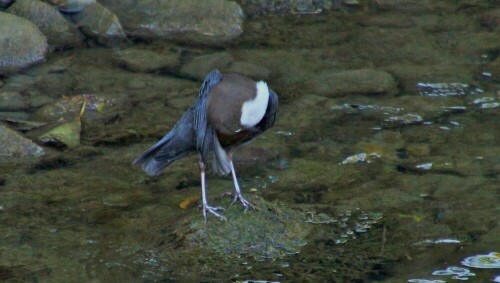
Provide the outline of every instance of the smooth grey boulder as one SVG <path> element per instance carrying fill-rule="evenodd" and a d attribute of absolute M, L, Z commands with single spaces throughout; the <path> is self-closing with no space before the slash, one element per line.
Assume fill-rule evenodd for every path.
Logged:
<path fill-rule="evenodd" d="M 244 17 L 242 9 L 236 2 L 223 0 L 171 0 L 167 1 L 149 0 L 126 1 L 102 0 L 101 3 L 112 11 L 117 15 L 124 27 L 127 35 L 134 37 L 145 38 L 166 38 L 184 42 L 199 44 L 208 44 L 215 45 L 235 38 L 243 32 L 243 23 Z"/>
<path fill-rule="evenodd" d="M 9 73 L 16 72 L 33 64 L 38 63 L 44 60 L 48 49 L 47 39 L 34 24 L 20 17 L 4 12 L 0 12 L 0 75 Z"/>
<path fill-rule="evenodd" d="M 29 155 L 36 156 L 34 157 L 40 156 L 44 154 L 44 149 L 40 146 L 34 143 L 17 132 L 5 126 L 0 125 L 0 157 L 23 157 Z"/>
<path fill-rule="evenodd" d="M 88 5 L 80 12 L 72 17 L 72 19 L 81 29 L 84 34 L 91 38 L 96 39 L 98 43 L 107 46 L 113 46 L 122 42 L 126 39 L 126 35 L 123 29 L 120 21 L 115 14 L 99 3 L 95 2 Z"/>
<path fill-rule="evenodd" d="M 7 9 L 7 12 L 18 16 L 28 20 L 37 26 L 40 30 L 47 38 L 48 44 L 58 47 L 73 47 L 81 44 L 83 37 L 81 33 L 70 23 L 68 22 L 60 12 L 50 5 L 44 2 L 37 0 L 18 0 Z"/>

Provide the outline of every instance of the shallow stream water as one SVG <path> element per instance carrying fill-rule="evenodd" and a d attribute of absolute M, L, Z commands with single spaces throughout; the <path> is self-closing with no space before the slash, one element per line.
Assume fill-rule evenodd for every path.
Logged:
<path fill-rule="evenodd" d="M 307 228 L 303 241 L 288 252 L 266 251 L 263 256 L 225 247 L 224 252 L 210 252 L 203 248 L 204 241 L 192 240 L 192 232 L 199 229 L 214 233 L 224 224 L 213 218 L 203 225 L 201 210 L 195 202 L 183 209 L 178 206 L 188 198 L 196 200 L 200 184 L 195 156 L 177 162 L 158 177 L 148 177 L 131 163 L 134 158 L 167 132 L 196 97 L 200 81 L 187 79 L 170 69 L 147 73 L 131 71 L 116 61 L 117 49 L 93 47 L 55 52 L 46 62 L 21 74 L 3 78 L 4 87 L 18 87 L 30 95 L 42 94 L 54 100 L 87 94 L 106 100 L 103 111 L 87 110 L 82 117 L 81 145 L 73 149 L 47 149 L 41 158 L 0 158 L 0 280 L 10 282 L 217 282 L 256 280 L 292 282 L 425 282 L 420 279 L 454 282 L 466 278 L 471 282 L 492 282 L 500 273 L 500 208 L 499 204 L 500 140 L 499 104 L 500 100 L 499 27 L 484 26 L 480 16 L 497 5 L 492 1 L 480 8 L 454 7 L 451 0 L 439 11 L 375 11 L 369 7 L 312 15 L 267 16 L 248 21 L 242 38 L 224 48 L 179 45 L 163 42 L 130 42 L 128 46 L 146 50 L 180 52 L 186 61 L 199 55 L 221 52 L 269 69 L 268 84 L 281 96 L 277 124 L 264 135 L 238 152 L 237 168 L 244 193 L 252 200 L 276 204 L 273 210 L 294 211 Z M 377 94 L 357 92 L 355 86 L 345 88 L 346 94 L 325 95 L 316 83 L 323 74 L 349 69 L 373 69 L 387 72 L 396 79 L 396 90 Z M 228 208 L 228 215 L 260 213 L 229 205 L 229 198 L 219 196 L 233 187 L 231 179 L 212 176 L 208 179 L 209 201 Z M 486 259 L 472 265 L 470 257 L 488 254 L 494 268 L 484 268 Z M 36 140 L 37 132 L 26 132 L 27 136 Z"/>

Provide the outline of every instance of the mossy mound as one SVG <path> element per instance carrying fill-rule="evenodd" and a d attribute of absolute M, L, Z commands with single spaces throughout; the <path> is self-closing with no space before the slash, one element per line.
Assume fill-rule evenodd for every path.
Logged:
<path fill-rule="evenodd" d="M 234 256 L 246 255 L 255 259 L 277 259 L 289 254 L 297 254 L 306 243 L 306 238 L 311 228 L 300 211 L 293 210 L 276 202 L 269 202 L 253 195 L 250 200 L 259 210 L 243 212 L 242 207 L 236 204 L 228 206 L 223 214 L 229 219 L 226 223 L 211 217 L 206 224 L 202 219 L 191 222 L 190 230 L 186 239 L 190 246 L 196 246 L 221 255 Z"/>

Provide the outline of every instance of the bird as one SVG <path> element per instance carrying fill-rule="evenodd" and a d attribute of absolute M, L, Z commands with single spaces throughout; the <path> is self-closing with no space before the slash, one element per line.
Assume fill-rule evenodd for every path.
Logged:
<path fill-rule="evenodd" d="M 237 178 L 233 162 L 233 154 L 238 147 L 251 141 L 272 127 L 276 119 L 278 107 L 278 95 L 270 89 L 265 81 L 256 81 L 239 73 L 222 73 L 216 68 L 207 74 L 203 81 L 196 101 L 181 117 L 172 129 L 162 138 L 133 161 L 133 165 L 139 165 L 149 176 L 156 176 L 175 161 L 193 154 L 198 154 L 198 163 L 200 171 L 203 218 L 207 222 L 207 214 L 211 214 L 224 222 L 228 219 L 220 213 L 224 208 L 207 205 L 207 188 L 205 178 L 208 169 L 206 165 L 211 165 L 211 172 L 225 177 L 231 173 L 233 181 L 233 204 L 239 201 L 245 210 L 257 208 L 243 197 Z"/>

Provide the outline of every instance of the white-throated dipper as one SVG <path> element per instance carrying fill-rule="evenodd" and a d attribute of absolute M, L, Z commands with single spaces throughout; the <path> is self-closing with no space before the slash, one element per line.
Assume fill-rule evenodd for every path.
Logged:
<path fill-rule="evenodd" d="M 222 74 L 217 70 L 212 70 L 205 78 L 200 89 L 198 98 L 194 105 L 187 110 L 170 132 L 136 159 L 132 164 L 139 165 L 149 175 L 158 175 L 165 168 L 178 159 L 194 153 L 199 153 L 199 166 L 201 173 L 202 201 L 203 214 L 206 222 L 208 211 L 222 220 L 227 219 L 217 212 L 224 208 L 209 206 L 207 202 L 205 176 L 206 164 L 211 163 L 213 172 L 222 175 L 232 174 L 234 185 L 234 196 L 233 203 L 239 200 L 246 209 L 255 207 L 242 196 L 238 183 L 232 159 L 234 151 L 239 145 L 249 142 L 273 126 L 276 116 L 278 105 L 278 97 L 267 85 L 264 81 L 255 81 L 243 75 L 236 73 L 228 73 Z"/>

